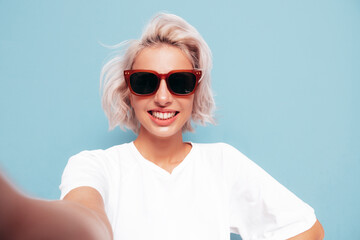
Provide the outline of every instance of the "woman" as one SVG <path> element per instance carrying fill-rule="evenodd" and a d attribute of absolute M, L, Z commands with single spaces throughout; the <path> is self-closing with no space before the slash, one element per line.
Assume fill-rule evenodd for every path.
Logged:
<path fill-rule="evenodd" d="M 61 199 L 66 201 L 50 202 L 37 201 L 37 213 L 54 213 L 58 217 L 58 223 L 46 222 L 66 230 L 68 240 L 76 233 L 90 239 L 124 239 L 129 240 L 148 239 L 165 240 L 176 239 L 189 240 L 210 239 L 219 240 L 230 239 L 230 232 L 238 233 L 245 239 L 323 239 L 323 230 L 316 218 L 313 209 L 295 196 L 260 168 L 231 146 L 222 143 L 210 144 L 199 144 L 183 141 L 182 132 L 192 130 L 191 121 L 203 124 L 213 122 L 214 103 L 210 87 L 211 54 L 207 45 L 198 32 L 181 18 L 170 14 L 159 14 L 149 23 L 140 40 L 131 41 L 123 57 L 112 58 L 103 68 L 103 107 L 109 119 L 110 127 L 123 126 L 130 128 L 138 135 L 135 141 L 104 150 L 84 151 L 70 158 L 62 177 L 61 190 Z"/>
<path fill-rule="evenodd" d="M 109 149 L 83 152 L 71 158 L 63 174 L 61 189 L 63 199 L 78 202 L 98 212 L 115 239 L 229 239 L 230 231 L 241 234 L 243 239 L 284 239 L 292 237 L 314 227 L 321 230 L 312 209 L 292 194 L 234 148 L 225 144 L 199 144 L 183 142 L 182 135 L 183 131 L 192 130 L 191 121 L 203 123 L 213 122 L 214 103 L 210 87 L 211 54 L 207 45 L 198 32 L 184 20 L 174 15 L 166 14 L 159 14 L 149 23 L 140 40 L 132 41 L 123 57 L 116 57 L 108 62 L 103 69 L 104 90 L 103 105 L 112 128 L 118 125 L 127 127 L 139 134 L 134 142 L 113 147 Z"/>

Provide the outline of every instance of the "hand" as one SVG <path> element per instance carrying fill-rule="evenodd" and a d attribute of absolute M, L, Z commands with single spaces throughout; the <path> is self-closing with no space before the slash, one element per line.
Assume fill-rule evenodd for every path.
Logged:
<path fill-rule="evenodd" d="M 113 239 L 107 228 L 102 224 L 102 220 L 90 209 L 77 203 L 70 201 L 48 201 L 30 198 L 22 194 L 18 191 L 4 178 L 0 171 L 0 239 L 15 240 L 46 240 L 50 239 L 55 240 L 59 239 L 74 240 L 82 239 L 91 240 L 96 240 Z"/>

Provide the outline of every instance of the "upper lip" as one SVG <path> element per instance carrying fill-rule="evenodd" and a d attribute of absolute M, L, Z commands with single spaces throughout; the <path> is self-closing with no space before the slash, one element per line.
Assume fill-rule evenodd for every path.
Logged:
<path fill-rule="evenodd" d="M 156 112 L 167 113 L 176 112 L 180 112 L 175 110 L 169 109 L 150 109 L 152 110 L 148 110 L 148 112 Z"/>

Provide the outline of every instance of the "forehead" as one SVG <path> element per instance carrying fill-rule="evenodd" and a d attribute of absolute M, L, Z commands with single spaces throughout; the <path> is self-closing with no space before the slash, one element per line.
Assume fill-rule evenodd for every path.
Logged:
<path fill-rule="evenodd" d="M 183 69 L 193 69 L 192 63 L 186 55 L 180 48 L 168 45 L 159 45 L 161 46 L 147 47 L 145 48 L 138 53 L 134 61 L 132 69 L 139 69 L 154 70 L 160 73 L 167 73 L 172 70 Z"/>

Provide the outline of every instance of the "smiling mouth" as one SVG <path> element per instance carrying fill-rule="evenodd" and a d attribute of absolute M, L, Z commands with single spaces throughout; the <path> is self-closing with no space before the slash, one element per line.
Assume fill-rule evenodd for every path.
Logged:
<path fill-rule="evenodd" d="M 174 117 L 179 113 L 178 111 L 170 112 L 166 112 L 152 111 L 148 111 L 148 113 L 152 115 L 155 118 L 161 120 L 165 120 L 170 119 Z"/>

